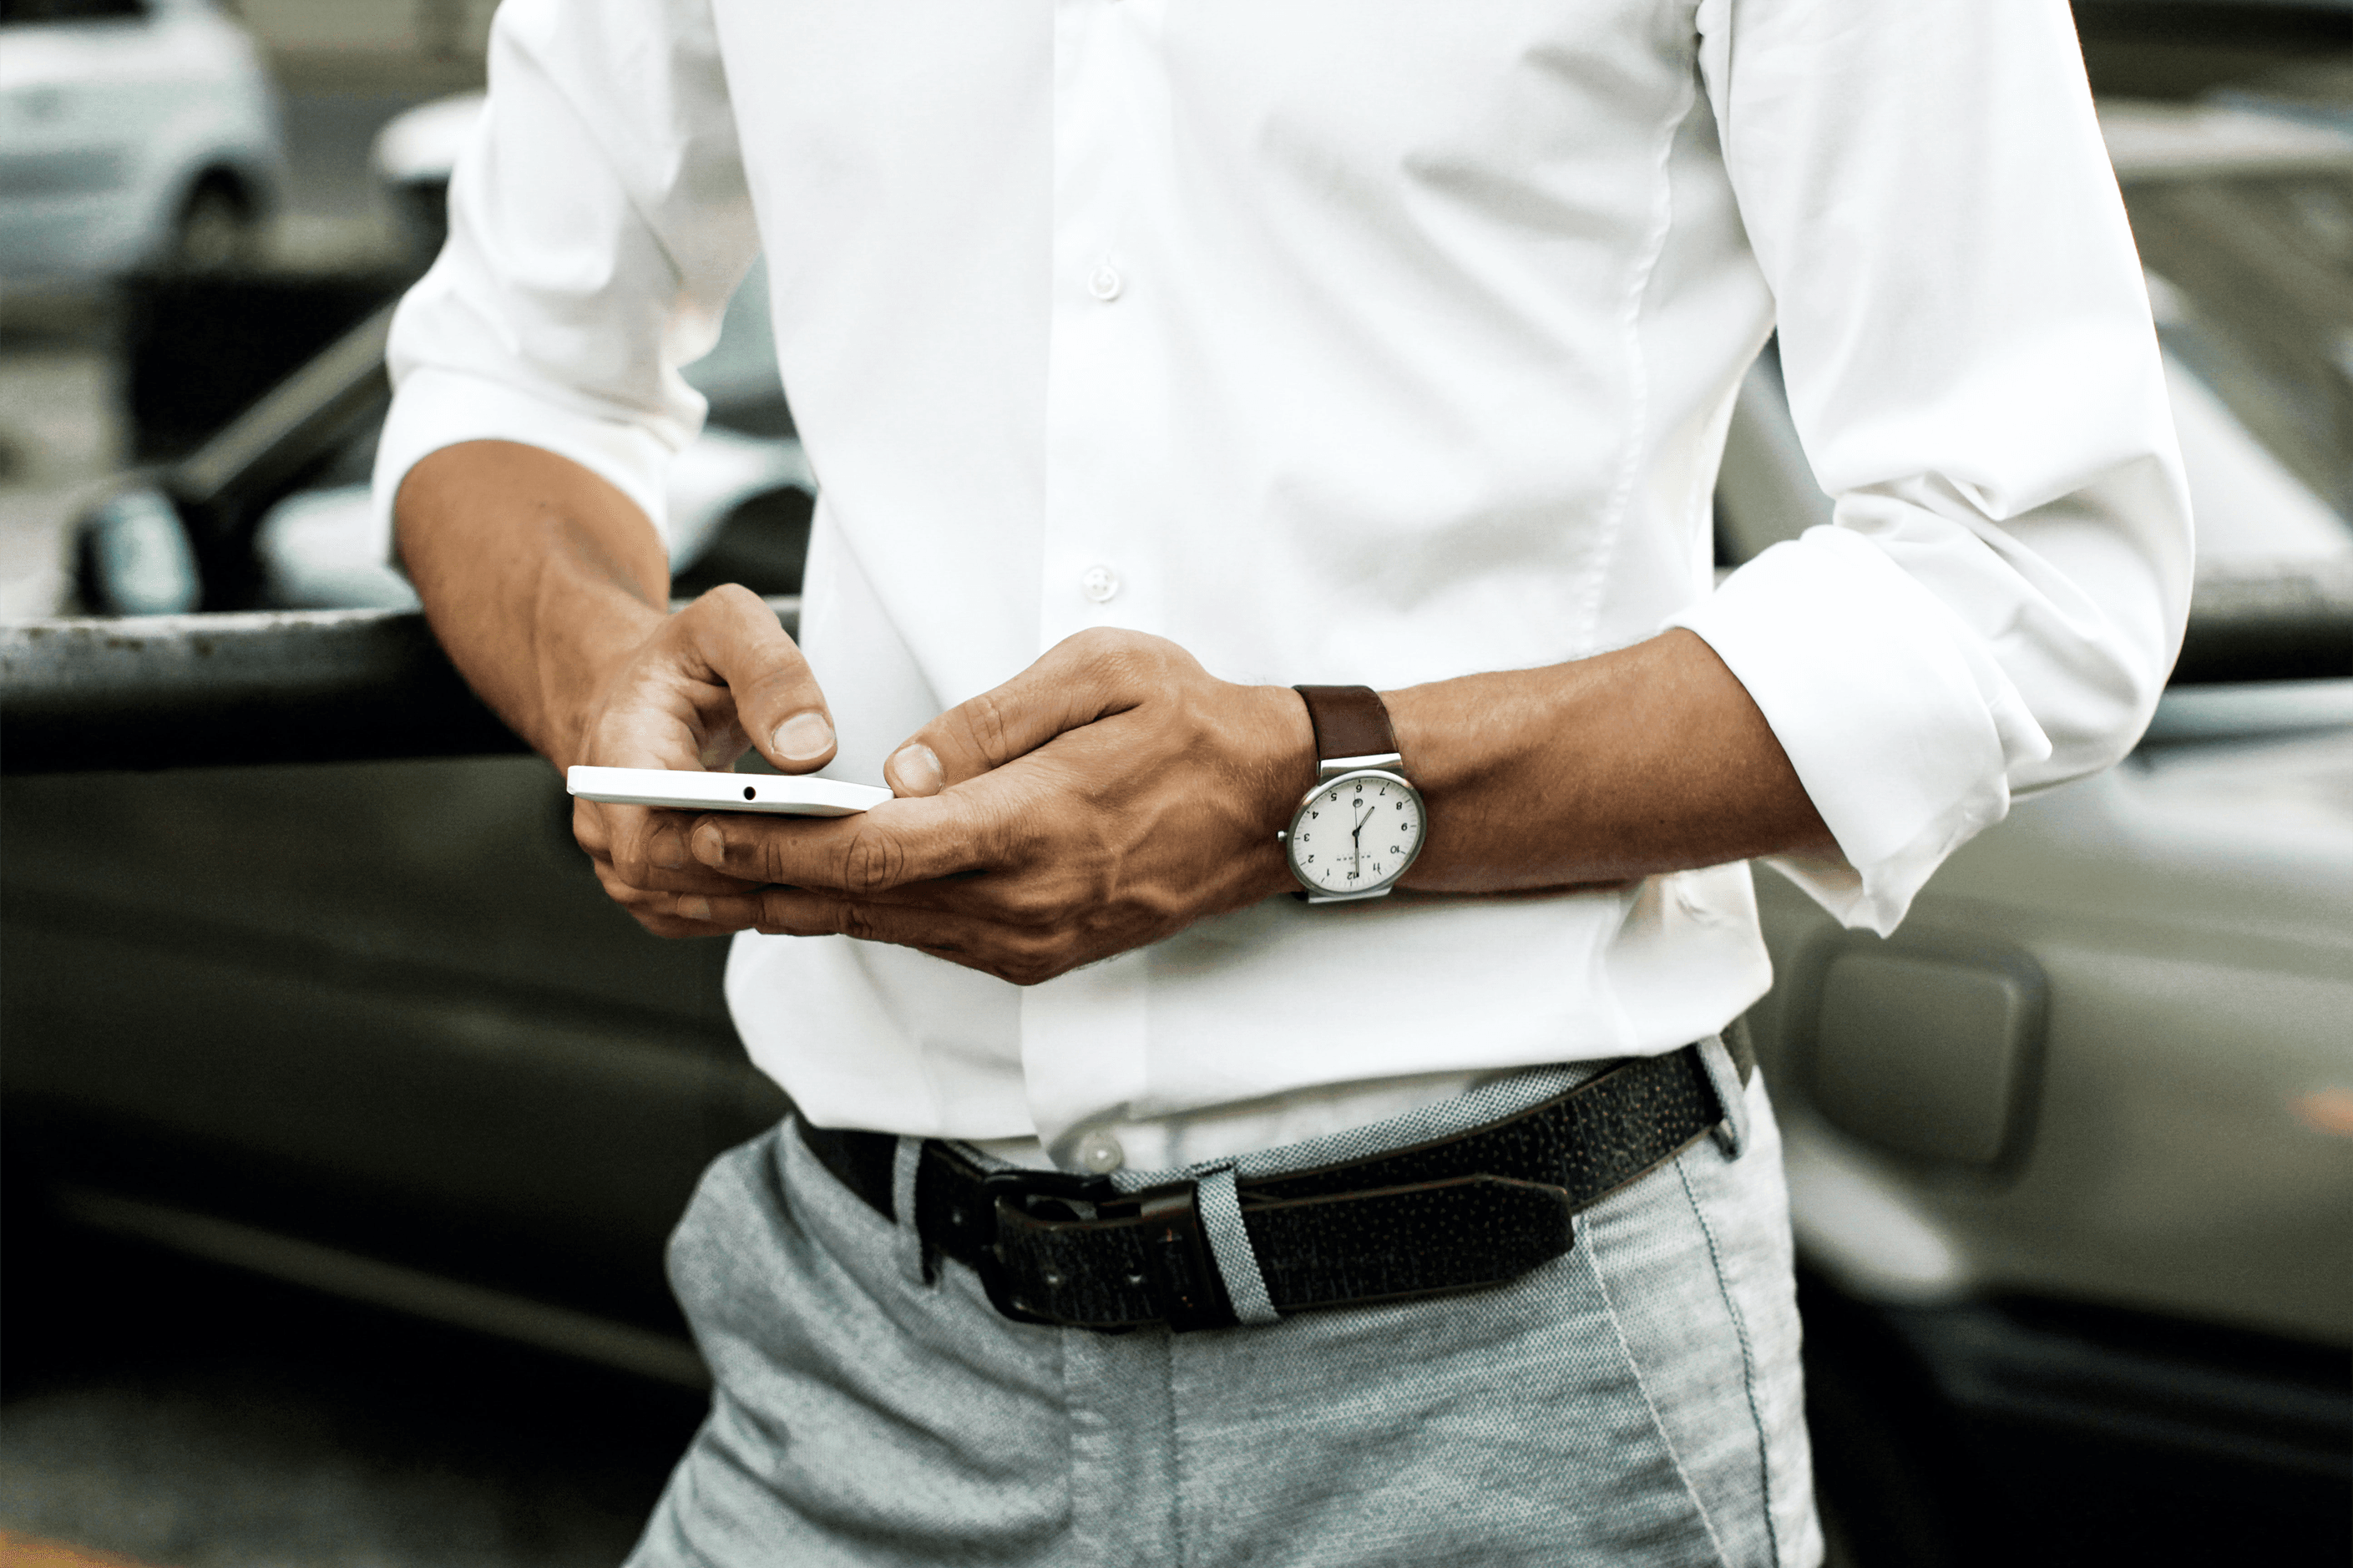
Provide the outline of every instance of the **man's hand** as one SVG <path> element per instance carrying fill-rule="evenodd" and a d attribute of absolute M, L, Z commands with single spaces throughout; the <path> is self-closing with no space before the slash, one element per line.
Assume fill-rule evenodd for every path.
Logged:
<path fill-rule="evenodd" d="M 591 765 L 723 771 L 753 747 L 784 773 L 805 773 L 823 765 L 835 753 L 835 734 L 821 692 L 798 649 L 763 601 L 740 585 L 714 588 L 660 626 L 614 673 L 581 728 L 580 752 L 567 761 Z M 607 894 L 658 936 L 717 935 L 754 922 L 709 919 L 714 897 L 725 910 L 752 890 L 752 884 L 697 864 L 687 843 L 693 813 L 575 799 L 574 829 Z"/>
<path fill-rule="evenodd" d="M 694 858 L 735 884 L 783 884 L 678 900 L 672 917 L 799 935 L 837 933 L 912 946 L 1025 985 L 1163 938 L 1195 921 L 1294 887 L 1275 838 L 1314 776 L 1313 736 L 1302 701 L 1291 690 L 1220 682 L 1175 644 L 1142 634 L 1093 630 L 1065 640 L 1018 678 L 938 717 L 895 752 L 885 772 L 898 797 L 856 817 L 798 821 L 712 813 L 693 824 Z"/>
<path fill-rule="evenodd" d="M 786 773 L 807 773 L 833 756 L 835 736 L 824 700 L 798 650 L 763 602 L 742 587 L 717 588 L 675 616 L 668 612 L 669 573 L 660 535 L 625 495 L 583 467 L 535 447 L 479 440 L 444 448 L 420 460 L 401 486 L 396 510 L 399 549 L 443 646 L 480 695 L 559 770 L 573 764 L 725 770 L 752 745 Z M 743 928 L 679 912 L 680 900 L 745 893 L 746 884 L 696 865 L 684 846 L 692 814 L 575 801 L 575 831 L 608 893 L 650 930 L 663 935 L 705 935 Z"/>

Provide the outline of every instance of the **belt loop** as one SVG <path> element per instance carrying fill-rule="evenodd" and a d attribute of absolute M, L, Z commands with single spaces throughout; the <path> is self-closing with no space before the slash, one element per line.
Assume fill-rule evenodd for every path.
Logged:
<path fill-rule="evenodd" d="M 896 1142 L 892 1181 L 892 1215 L 899 1233 L 895 1247 L 902 1276 L 911 1284 L 929 1287 L 936 1281 L 936 1259 L 920 1234 L 916 1192 L 923 1149 L 923 1139 L 901 1135 Z"/>
<path fill-rule="evenodd" d="M 1273 1324 L 1282 1319 L 1272 1305 L 1239 1206 L 1234 1170 L 1227 1164 L 1198 1178 L 1195 1203 L 1236 1318 L 1244 1325 Z"/>
<path fill-rule="evenodd" d="M 1728 1158 L 1738 1159 L 1748 1140 L 1749 1113 L 1741 1075 L 1723 1037 L 1715 1034 L 1698 1043 L 1701 1061 L 1724 1116 L 1712 1131 Z"/>

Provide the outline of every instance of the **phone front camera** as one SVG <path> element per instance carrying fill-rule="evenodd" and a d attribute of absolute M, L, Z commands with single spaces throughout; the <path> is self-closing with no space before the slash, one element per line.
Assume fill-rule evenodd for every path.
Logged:
<path fill-rule="evenodd" d="M 755 798 L 755 789 L 752 786 L 745 786 L 743 791 L 744 798 L 747 800 L 752 800 Z"/>

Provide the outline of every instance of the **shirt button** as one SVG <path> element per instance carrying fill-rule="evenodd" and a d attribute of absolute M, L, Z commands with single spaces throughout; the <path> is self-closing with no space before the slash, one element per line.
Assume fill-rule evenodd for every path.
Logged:
<path fill-rule="evenodd" d="M 1121 1168 L 1124 1162 L 1124 1152 L 1118 1141 L 1108 1132 L 1098 1130 L 1088 1133 L 1082 1139 L 1077 1151 L 1079 1160 L 1088 1172 L 1096 1174 L 1108 1174 Z"/>
<path fill-rule="evenodd" d="M 1120 590 L 1121 582 L 1116 573 L 1107 566 L 1098 564 L 1091 567 L 1082 574 L 1081 580 L 1082 590 L 1090 600 L 1098 604 L 1106 603 L 1114 598 Z"/>
<path fill-rule="evenodd" d="M 1100 301 L 1108 302 L 1116 299 L 1123 289 L 1123 279 L 1120 273 L 1107 263 L 1095 268 L 1088 279 L 1088 288 L 1092 295 Z"/>

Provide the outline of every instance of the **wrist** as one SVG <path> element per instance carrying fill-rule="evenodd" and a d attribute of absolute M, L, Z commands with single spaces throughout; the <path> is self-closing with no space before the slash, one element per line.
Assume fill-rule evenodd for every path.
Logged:
<path fill-rule="evenodd" d="M 1314 734 L 1304 702 L 1294 689 L 1282 687 L 1250 687 L 1254 763 L 1250 783 L 1250 819 L 1257 865 L 1253 880 L 1262 885 L 1262 897 L 1296 891 L 1300 885 L 1282 852 L 1280 835 L 1289 826 L 1293 815 L 1317 781 L 1318 768 Z"/>
<path fill-rule="evenodd" d="M 543 624 L 563 627 L 558 636 L 543 637 L 533 658 L 540 677 L 540 733 L 526 738 L 560 770 L 573 764 L 596 762 L 596 727 L 614 698 L 670 619 L 669 614 L 629 597 L 616 595 L 618 601 L 575 616 Z"/>
<path fill-rule="evenodd" d="M 1309 789 L 1296 801 L 1283 841 L 1286 865 L 1311 904 L 1352 902 L 1384 898 L 1400 887 L 1427 844 L 1428 810 L 1403 751 L 1385 699 L 1362 685 L 1309 685 L 1295 688 L 1312 730 L 1314 776 Z"/>

